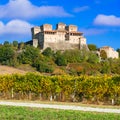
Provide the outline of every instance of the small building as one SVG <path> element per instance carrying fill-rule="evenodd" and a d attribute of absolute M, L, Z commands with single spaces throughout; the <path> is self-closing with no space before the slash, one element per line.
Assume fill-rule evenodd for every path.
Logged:
<path fill-rule="evenodd" d="M 100 51 L 104 50 L 106 52 L 107 58 L 119 58 L 119 53 L 112 48 L 108 46 L 103 46 L 105 47 L 100 48 Z"/>
<path fill-rule="evenodd" d="M 53 30 L 53 28 L 51 24 L 44 24 L 39 27 L 40 26 L 34 27 L 31 29 L 32 35 L 32 43 L 34 47 L 41 47 L 39 48 L 43 50 L 46 49 L 48 47 L 49 47 L 53 50 L 59 50 L 76 49 L 80 49 L 84 48 L 88 50 L 87 44 L 86 43 L 86 39 L 83 35 L 83 33 L 78 31 L 78 27 L 74 25 L 65 26 L 67 25 L 63 23 L 58 23 L 55 30 Z"/>

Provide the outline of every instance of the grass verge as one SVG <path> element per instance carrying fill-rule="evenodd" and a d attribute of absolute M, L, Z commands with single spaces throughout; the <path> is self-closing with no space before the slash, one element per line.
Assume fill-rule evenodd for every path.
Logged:
<path fill-rule="evenodd" d="M 89 112 L 74 111 L 70 110 L 62 110 L 48 109 L 32 108 L 21 107 L 5 106 L 0 106 L 0 120 L 120 120 L 120 114 L 105 113 Z"/>

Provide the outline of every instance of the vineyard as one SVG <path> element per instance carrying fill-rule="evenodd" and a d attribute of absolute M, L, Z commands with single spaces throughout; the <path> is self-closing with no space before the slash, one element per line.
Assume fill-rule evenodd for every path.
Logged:
<path fill-rule="evenodd" d="M 60 101 L 67 101 L 76 102 L 93 103 L 97 104 L 101 103 L 106 104 L 110 104 L 114 105 L 115 104 L 119 105 L 120 103 L 120 76 L 117 75 L 113 76 L 108 75 L 96 76 L 88 76 L 84 75 L 80 76 L 71 76 L 67 75 L 61 76 L 43 76 L 38 74 L 32 73 L 28 73 L 23 75 L 21 74 L 4 75 L 0 75 L 0 99 L 9 99 L 24 100 L 28 99 L 29 100 L 41 100 Z"/>

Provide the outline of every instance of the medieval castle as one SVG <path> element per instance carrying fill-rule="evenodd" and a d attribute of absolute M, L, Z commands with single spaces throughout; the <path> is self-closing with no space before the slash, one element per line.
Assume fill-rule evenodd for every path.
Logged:
<path fill-rule="evenodd" d="M 63 51 L 69 49 L 80 49 L 78 50 L 85 48 L 87 50 L 89 50 L 87 45 L 86 43 L 86 39 L 83 35 L 83 33 L 78 31 L 78 27 L 74 25 L 65 26 L 67 25 L 63 23 L 58 23 L 55 30 L 53 30 L 53 28 L 51 24 L 44 24 L 41 26 L 34 27 L 31 29 L 32 35 L 32 41 L 30 41 L 30 45 L 31 43 L 34 47 L 38 47 L 42 50 L 47 49 L 45 48 L 49 47 L 53 50 L 59 50 Z M 99 53 L 102 49 L 103 50 L 106 52 L 108 58 L 117 58 L 119 57 L 118 52 L 116 52 L 113 48 L 107 46 L 100 48 L 100 49 Z M 28 43 L 29 45 L 29 42 Z"/>
<path fill-rule="evenodd" d="M 73 25 L 66 26 L 64 23 L 60 23 L 56 25 L 56 29 L 54 30 L 52 29 L 52 25 L 48 24 L 45 24 L 39 27 L 34 27 L 31 29 L 32 33 L 32 39 L 34 48 L 35 47 L 39 46 L 41 50 L 42 48 L 43 50 L 47 48 L 48 47 L 49 47 L 54 50 L 58 50 L 75 49 L 82 49 L 83 47 L 88 49 L 87 46 L 86 42 L 86 38 L 83 37 L 83 33 L 79 32 L 78 33 L 78 29 L 77 26 Z"/>

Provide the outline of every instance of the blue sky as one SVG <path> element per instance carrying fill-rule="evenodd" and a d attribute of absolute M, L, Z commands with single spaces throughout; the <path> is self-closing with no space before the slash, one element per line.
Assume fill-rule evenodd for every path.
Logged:
<path fill-rule="evenodd" d="M 70 24 L 74 24 L 78 26 L 79 31 L 84 33 L 84 35 L 87 39 L 87 43 L 90 44 L 95 44 L 99 47 L 105 46 L 107 45 L 112 47 L 116 49 L 120 47 L 120 0 L 0 0 L 0 43 L 2 43 L 6 40 L 7 40 L 11 42 L 14 40 L 18 40 L 19 42 L 23 41 L 23 42 L 31 39 L 31 33 L 30 28 L 34 26 L 39 26 L 46 23 L 52 24 L 55 29 L 55 25 L 59 22 L 62 22 L 68 25 Z"/>

